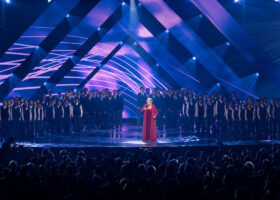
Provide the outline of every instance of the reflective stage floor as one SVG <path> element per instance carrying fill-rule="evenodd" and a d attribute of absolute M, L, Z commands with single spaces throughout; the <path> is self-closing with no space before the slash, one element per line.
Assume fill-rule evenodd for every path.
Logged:
<path fill-rule="evenodd" d="M 61 147 L 59 148 L 68 147 L 173 147 L 196 146 L 217 146 L 217 136 L 211 135 L 207 133 L 199 135 L 195 135 L 184 132 L 178 129 L 158 131 L 158 139 L 156 143 L 144 143 L 142 140 L 142 127 L 138 127 L 131 125 L 125 125 L 121 131 L 115 130 L 101 130 L 87 131 L 79 135 L 75 134 L 67 136 L 59 135 L 51 135 L 37 136 L 33 138 L 26 139 L 16 139 L 16 142 L 25 146 L 26 147 Z M 223 144 L 228 146 L 251 145 L 269 144 L 272 143 L 276 144 L 280 144 L 280 140 L 258 140 L 253 139 L 239 140 L 235 140 L 229 137 L 225 137 L 227 138 L 223 138 Z M 3 138 L 0 144 L 3 142 Z"/>

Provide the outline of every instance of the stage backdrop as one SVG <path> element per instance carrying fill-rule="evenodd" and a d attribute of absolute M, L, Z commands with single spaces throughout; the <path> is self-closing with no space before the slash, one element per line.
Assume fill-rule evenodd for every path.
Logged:
<path fill-rule="evenodd" d="M 231 39 L 203 9 L 203 5 L 199 4 L 200 0 L 185 1 L 179 0 L 173 4 L 168 0 L 147 0 L 137 1 L 101 0 L 77 23 L 77 15 L 69 13 L 79 5 L 80 0 L 53 0 L 40 15 L 0 58 L 0 84 L 9 79 L 17 81 L 18 77 L 13 74 L 14 70 L 21 66 L 29 55 L 43 52 L 41 45 L 46 38 L 53 37 L 52 33 L 64 19 L 70 24 L 75 24 L 60 42 L 49 50 L 36 66 L 30 67 L 30 72 L 9 93 L 6 97 L 22 96 L 29 99 L 42 86 L 52 90 L 56 93 L 65 89 L 78 89 L 80 84 L 95 70 L 99 71 L 85 83 L 85 88 L 102 90 L 107 88 L 110 90 L 119 89 L 125 101 L 124 118 L 137 117 L 136 101 L 140 86 L 165 89 L 169 87 L 184 87 L 191 88 L 199 92 L 212 91 L 216 90 L 226 92 L 234 90 L 240 95 L 258 98 L 261 90 L 265 87 L 269 92 L 274 91 L 276 95 L 275 87 L 271 87 L 266 79 L 259 81 L 259 72 L 250 61 L 240 46 L 231 44 Z M 68 72 L 62 75 L 63 79 L 55 84 L 47 82 L 68 59 L 74 59 L 74 67 Z M 77 52 L 81 52 L 93 34 L 97 34 L 98 41 L 86 51 L 79 62 L 75 62 Z M 12 1 L 9 6 L 16 6 L 16 1 Z M 121 8 L 121 17 L 116 14 Z M 232 61 L 232 57 L 236 58 L 236 62 Z M 181 10 L 186 7 L 186 11 Z"/>

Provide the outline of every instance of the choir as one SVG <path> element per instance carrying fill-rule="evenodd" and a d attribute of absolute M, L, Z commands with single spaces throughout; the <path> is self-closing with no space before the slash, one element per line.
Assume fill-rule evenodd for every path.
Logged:
<path fill-rule="evenodd" d="M 142 117 L 140 111 L 148 98 L 153 98 L 153 104 L 158 108 L 157 125 L 159 130 L 168 129 L 181 129 L 187 133 L 209 136 L 224 137 L 231 136 L 237 139 L 252 138 L 262 138 L 275 137 L 280 130 L 280 106 L 279 99 L 270 98 L 269 103 L 267 98 L 259 99 L 255 100 L 250 97 L 246 99 L 238 99 L 235 92 L 228 96 L 219 94 L 215 91 L 210 96 L 206 93 L 200 95 L 195 91 L 185 88 L 178 90 L 170 89 L 166 90 L 154 89 L 152 91 L 148 88 L 141 87 L 137 99 L 137 105 L 139 112 L 137 120 L 137 125 L 142 126 Z M 80 133 L 86 130 L 101 129 L 109 129 L 114 128 L 118 130 L 122 130 L 122 114 L 124 107 L 124 101 L 118 89 L 111 92 L 107 89 L 100 91 L 96 90 L 90 91 L 86 88 L 80 91 L 65 90 L 63 96 L 60 91 L 55 97 L 51 91 L 40 99 L 34 100 L 28 100 L 18 97 L 4 100 L 0 110 L 0 132 L 1 136 L 27 137 L 33 137 L 34 135 L 53 134 L 62 134 L 67 135 L 73 133 Z"/>
<path fill-rule="evenodd" d="M 267 98 L 257 99 L 256 102 L 250 97 L 246 99 L 238 99 L 234 91 L 229 97 L 217 93 L 217 91 L 213 92 L 209 97 L 207 93 L 199 96 L 196 91 L 184 88 L 177 91 L 172 89 L 162 90 L 155 88 L 150 94 L 150 89 L 141 88 L 137 98 L 139 113 L 137 121 L 138 125 L 142 124 L 141 119 L 140 110 L 145 103 L 147 98 L 152 98 L 155 105 L 158 109 L 159 112 L 157 120 L 157 125 L 159 130 L 163 130 L 164 124 L 166 129 L 180 128 L 185 131 L 199 135 L 211 135 L 219 137 L 232 137 L 235 139 L 257 138 L 255 139 L 266 138 L 275 138 L 276 134 L 280 132 L 280 108 L 279 99 L 271 98 L 269 103 Z"/>
<path fill-rule="evenodd" d="M 114 90 L 113 94 L 107 89 L 100 91 L 95 90 L 89 91 L 85 88 L 84 90 L 75 92 L 72 90 L 65 90 L 65 95 L 58 93 L 56 97 L 50 90 L 48 95 L 43 95 L 42 99 L 34 100 L 26 100 L 23 98 L 17 97 L 4 100 L 0 110 L 0 133 L 2 137 L 8 136 L 21 137 L 32 137 L 36 135 L 51 134 L 63 134 L 80 133 L 85 130 L 114 128 L 118 130 L 122 129 L 122 114 L 124 106 L 123 98 L 120 94 L 120 90 Z"/>

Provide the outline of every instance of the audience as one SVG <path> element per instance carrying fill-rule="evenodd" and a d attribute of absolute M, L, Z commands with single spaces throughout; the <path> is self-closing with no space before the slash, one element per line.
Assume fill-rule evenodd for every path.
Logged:
<path fill-rule="evenodd" d="M 149 149 L 108 149 L 104 151 L 97 149 L 78 150 L 74 149 L 62 150 L 53 149 L 27 148 L 17 145 L 10 138 L 2 147 L 0 151 L 0 188 L 0 198 L 5 199 L 99 199 L 105 200 L 110 199 L 192 199 L 251 200 L 280 199 L 280 145 L 269 145 L 261 147 L 231 147 L 203 147 L 197 148 L 191 147 L 188 152 L 188 148 L 169 148 L 163 149 L 159 148 Z"/>

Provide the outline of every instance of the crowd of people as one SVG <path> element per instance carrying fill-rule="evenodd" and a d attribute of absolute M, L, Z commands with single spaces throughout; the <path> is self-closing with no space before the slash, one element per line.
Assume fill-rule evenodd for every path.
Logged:
<path fill-rule="evenodd" d="M 148 98 L 152 98 L 154 104 L 159 112 L 157 118 L 157 125 L 159 130 L 166 129 L 178 129 L 180 128 L 188 133 L 200 135 L 212 135 L 216 137 L 224 137 L 231 136 L 237 139 L 250 138 L 275 138 L 280 129 L 280 108 L 279 99 L 270 98 L 269 100 L 266 98 L 254 100 L 253 98 L 239 99 L 234 91 L 230 96 L 220 94 L 215 91 L 211 94 L 199 94 L 195 91 L 184 88 L 177 90 L 174 89 L 162 90 L 155 87 L 152 91 L 148 88 L 141 87 L 137 99 L 138 115 L 137 124 L 142 127 L 142 115 L 140 111 L 145 104 Z M 115 128 L 118 130 L 122 129 L 122 114 L 124 107 L 124 100 L 118 89 L 111 92 L 107 89 L 100 91 L 95 90 L 90 91 L 86 88 L 80 91 L 65 90 L 63 96 L 60 91 L 55 97 L 50 90 L 48 95 L 43 95 L 42 99 L 29 100 L 19 97 L 4 100 L 0 110 L 0 131 L 2 136 L 31 137 L 45 133 L 50 134 L 61 134 L 78 133 L 84 130 L 99 129 L 108 129 Z"/>
<path fill-rule="evenodd" d="M 238 147 L 231 149 L 224 147 L 219 148 L 209 147 L 193 149 L 180 148 L 166 149 L 155 148 L 151 150 L 147 149 L 116 149 L 112 151 L 94 151 L 88 148 L 84 151 L 70 149 L 66 150 L 27 148 L 5 143 L 0 150 L 0 195 L 2 199 L 56 199 L 68 200 L 85 199 L 110 200 L 114 199 L 121 200 L 152 200 L 185 199 L 196 200 L 201 199 L 208 200 L 280 200 L 280 149 L 278 145 L 254 148 Z"/>
<path fill-rule="evenodd" d="M 0 131 L 2 136 L 27 137 L 32 137 L 36 135 L 51 134 L 61 134 L 68 135 L 71 133 L 79 133 L 85 130 L 114 128 L 118 130 L 122 128 L 122 114 L 124 106 L 123 98 L 120 94 L 120 90 L 115 90 L 111 92 L 107 89 L 100 91 L 94 90 L 89 92 L 86 88 L 81 91 L 65 90 L 64 96 L 60 91 L 55 97 L 52 91 L 49 91 L 48 95 L 43 95 L 41 99 L 30 100 L 19 97 L 4 100 L 0 110 Z"/>
<path fill-rule="evenodd" d="M 138 95 L 138 106 L 139 112 L 137 124 L 142 124 L 140 110 L 146 102 L 147 98 L 153 98 L 153 104 L 158 108 L 157 125 L 160 130 L 164 128 L 169 129 L 181 127 L 183 130 L 198 134 L 206 133 L 221 136 L 232 136 L 237 139 L 248 138 L 275 138 L 276 134 L 280 132 L 280 108 L 279 99 L 270 98 L 269 103 L 267 98 L 264 98 L 255 100 L 249 96 L 247 99 L 239 99 L 234 91 L 230 96 L 219 94 L 215 91 L 210 95 L 206 93 L 200 95 L 195 91 L 185 88 L 178 90 L 169 89 L 167 90 L 153 89 L 152 91 L 148 88 L 140 87 L 141 92 Z"/>

